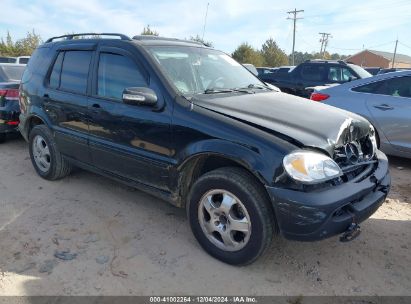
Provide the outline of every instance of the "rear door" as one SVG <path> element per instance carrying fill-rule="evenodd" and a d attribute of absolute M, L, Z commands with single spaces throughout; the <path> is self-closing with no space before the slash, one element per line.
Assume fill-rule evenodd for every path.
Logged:
<path fill-rule="evenodd" d="M 396 77 L 378 82 L 374 84 L 374 94 L 367 94 L 367 106 L 373 118 L 377 123 L 392 146 L 397 149 L 407 152 L 411 152 L 411 76 L 405 76 L 401 77 Z"/>
<path fill-rule="evenodd" d="M 43 103 L 44 109 L 52 123 L 57 144 L 62 153 L 76 160 L 83 162 L 90 162 L 90 158 L 88 144 L 88 101 L 87 94 L 89 79 L 89 72 L 94 52 L 93 50 L 94 46 L 82 44 L 75 46 L 66 46 L 58 49 L 52 66 L 48 73 L 46 80 L 46 88 L 43 98 Z"/>
<path fill-rule="evenodd" d="M 93 84 L 92 95 L 90 99 L 90 149 L 94 165 L 99 168 L 136 181 L 142 184 L 164 189 L 168 188 L 168 170 L 171 158 L 170 137 L 171 111 L 171 105 L 165 103 L 162 92 L 141 64 L 136 53 L 115 47 L 100 46 L 96 57 L 93 75 Z M 123 103 L 122 98 L 123 90 L 129 87 L 150 87 L 156 92 L 159 102 L 159 106 L 155 108 L 146 106 L 131 105 Z"/>

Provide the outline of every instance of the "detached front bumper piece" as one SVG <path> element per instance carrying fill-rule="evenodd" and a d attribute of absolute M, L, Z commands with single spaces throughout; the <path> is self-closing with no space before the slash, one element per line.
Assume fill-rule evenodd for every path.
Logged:
<path fill-rule="evenodd" d="M 275 210 L 280 231 L 285 238 L 294 240 L 307 241 L 313 241 L 322 239 L 346 232 L 353 222 L 358 224 L 371 216 L 382 204 L 385 200 L 389 191 L 391 183 L 390 175 L 388 169 L 388 160 L 384 153 L 377 151 L 378 165 L 370 175 L 364 179 L 358 182 L 348 182 L 341 185 L 321 190 L 310 192 L 304 192 L 272 187 L 267 187 L 270 196 Z"/>

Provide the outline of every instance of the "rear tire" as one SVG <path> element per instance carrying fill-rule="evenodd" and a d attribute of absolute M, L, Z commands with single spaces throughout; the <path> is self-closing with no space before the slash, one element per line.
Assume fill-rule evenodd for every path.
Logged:
<path fill-rule="evenodd" d="M 241 168 L 231 167 L 225 167 L 207 173 L 199 178 L 191 188 L 187 205 L 187 212 L 193 234 L 205 251 L 214 257 L 226 263 L 234 265 L 245 265 L 254 262 L 270 245 L 275 229 L 275 220 L 273 211 L 264 189 L 251 174 Z"/>
<path fill-rule="evenodd" d="M 49 129 L 44 125 L 36 125 L 31 131 L 29 137 L 29 150 L 32 163 L 38 175 L 47 180 L 55 180 L 60 179 L 68 175 L 71 170 L 71 165 L 62 155 L 59 150 Z"/>

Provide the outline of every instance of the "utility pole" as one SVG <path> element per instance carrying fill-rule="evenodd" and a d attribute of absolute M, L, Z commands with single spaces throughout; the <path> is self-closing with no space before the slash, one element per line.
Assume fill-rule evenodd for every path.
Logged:
<path fill-rule="evenodd" d="M 206 13 L 205 16 L 203 28 L 202 39 L 204 41 L 205 30 L 206 26 L 207 18 L 208 13 L 209 3 L 207 3 Z"/>
<path fill-rule="evenodd" d="M 398 38 L 397 38 L 395 46 L 393 58 L 392 63 L 392 67 L 393 69 L 395 64 L 396 54 L 397 50 Z"/>
<path fill-rule="evenodd" d="M 295 65 L 294 51 L 295 49 L 295 42 L 296 24 L 296 20 L 299 19 L 304 19 L 302 18 L 297 18 L 297 14 L 301 12 L 304 12 L 304 10 L 300 10 L 294 9 L 294 11 L 290 11 L 286 13 L 290 14 L 294 14 L 293 15 L 291 18 L 290 15 L 287 19 L 293 20 L 293 38 L 292 55 L 292 65 Z"/>
<path fill-rule="evenodd" d="M 330 33 L 318 33 L 323 36 L 320 38 L 321 46 L 320 55 L 323 59 L 324 57 L 329 38 L 332 37 Z"/>

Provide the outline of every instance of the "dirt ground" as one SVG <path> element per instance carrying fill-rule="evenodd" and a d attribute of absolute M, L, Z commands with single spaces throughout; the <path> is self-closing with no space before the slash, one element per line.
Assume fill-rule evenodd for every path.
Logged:
<path fill-rule="evenodd" d="M 268 252 L 254 264 L 244 267 L 235 267 L 223 264 L 207 255 L 199 246 L 190 231 L 185 212 L 148 195 L 94 174 L 78 170 L 66 179 L 55 182 L 45 181 L 36 175 L 30 161 L 26 143 L 19 138 L 0 145 L 0 295 L 180 295 L 184 294 L 225 295 L 411 295 L 411 160 L 391 158 L 391 171 L 393 179 L 393 188 L 386 202 L 372 217 L 362 224 L 362 235 L 351 243 L 340 243 L 337 237 L 314 243 L 292 242 L 277 238 Z M 68 261 L 53 257 L 57 250 Z"/>

